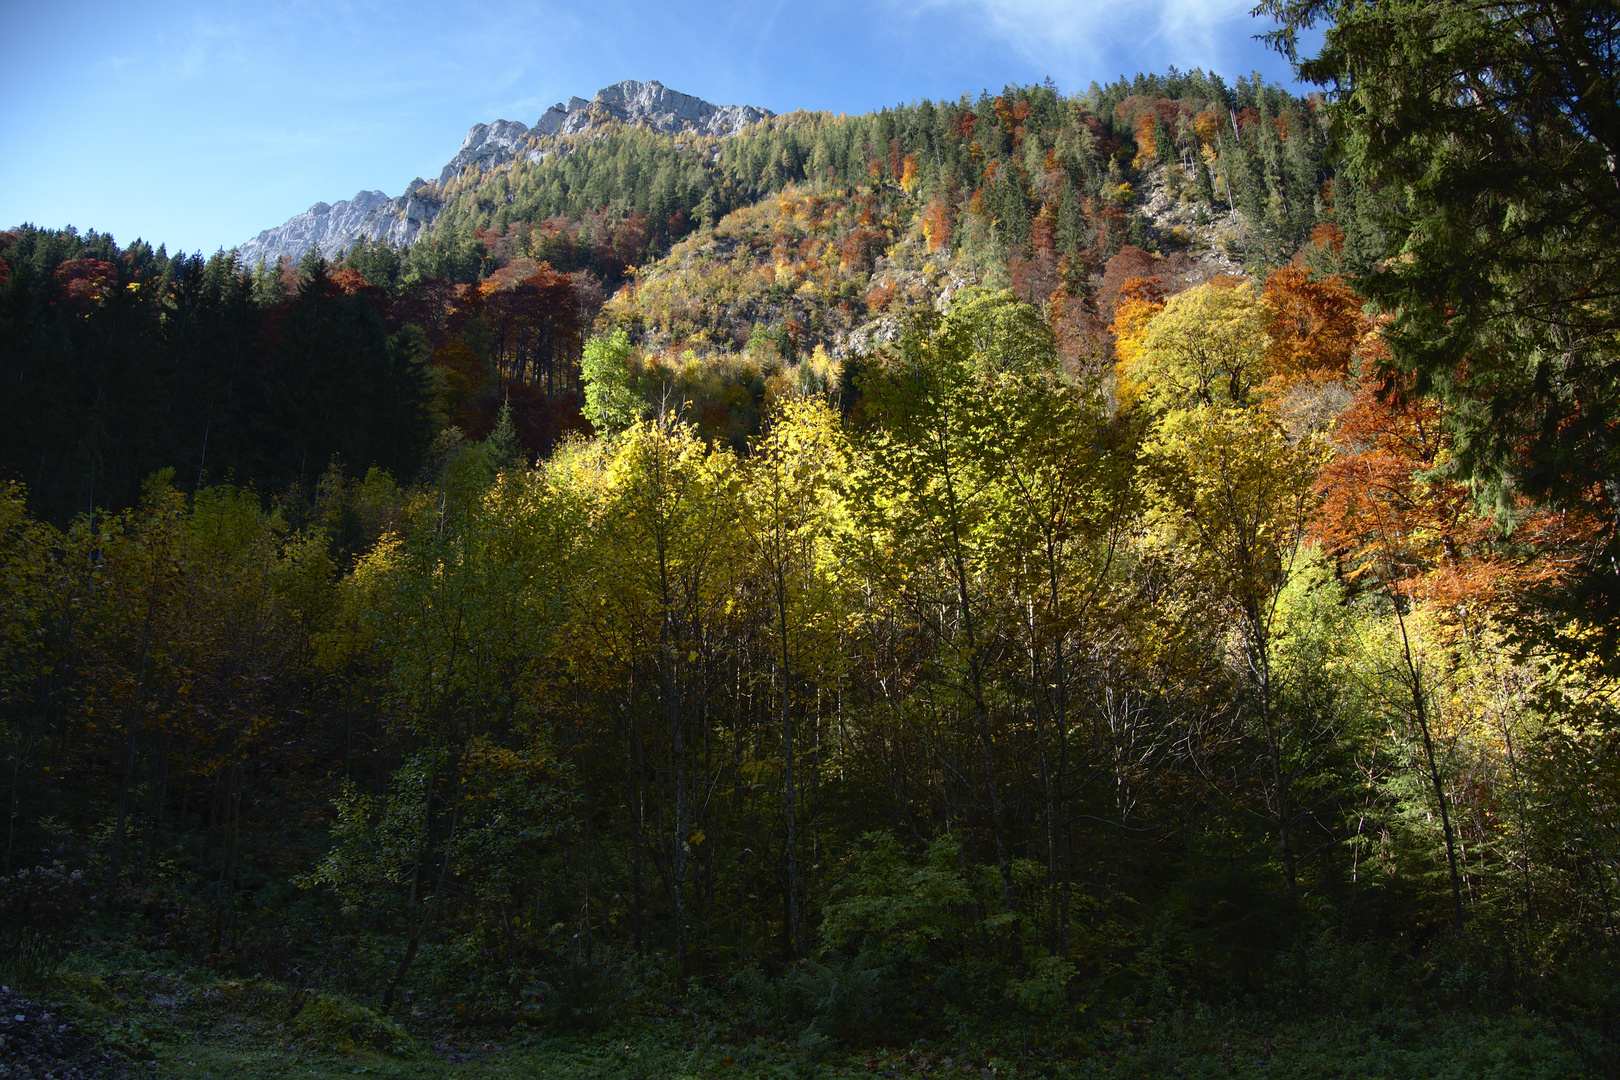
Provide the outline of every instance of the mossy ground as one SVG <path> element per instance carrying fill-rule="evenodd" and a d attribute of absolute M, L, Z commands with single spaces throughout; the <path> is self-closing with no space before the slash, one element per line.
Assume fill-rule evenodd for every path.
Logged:
<path fill-rule="evenodd" d="M 868 1076 L 1001 1080 L 1023 1077 L 1226 1078 L 1471 1078 L 1549 1080 L 1582 1075 L 1587 1064 L 1553 1025 L 1523 1013 L 1388 1013 L 1279 1022 L 1258 1014 L 1191 1008 L 1160 1016 L 1074 1014 L 1071 1020 L 1035 1029 L 990 1015 L 962 1019 L 946 1039 L 882 1046 L 852 1046 L 820 1038 L 750 1033 L 715 1011 L 671 1007 L 662 1018 L 633 1017 L 597 1032 L 571 1033 L 537 1029 L 416 1026 L 414 1030 L 342 995 L 306 991 L 267 979 L 235 979 L 131 970 L 115 972 L 63 972 L 36 992 L 63 1004 L 83 1027 L 130 1060 L 132 1074 L 185 1080 L 296 1077 L 458 1078 L 543 1077 L 549 1080 L 647 1080 L 651 1078 L 815 1080 Z"/>

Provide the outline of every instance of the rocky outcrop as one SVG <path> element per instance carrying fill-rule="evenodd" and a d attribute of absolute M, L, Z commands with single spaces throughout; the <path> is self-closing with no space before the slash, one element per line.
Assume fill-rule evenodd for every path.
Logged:
<path fill-rule="evenodd" d="M 363 191 L 334 205 L 320 202 L 278 227 L 266 230 L 237 248 L 238 256 L 249 266 L 287 256 L 295 261 L 314 248 L 327 257 L 338 257 L 358 240 L 383 240 L 407 248 L 435 221 L 441 205 L 438 193 L 443 186 L 473 170 L 487 173 L 522 157 L 537 161 L 545 152 L 533 146 L 536 137 L 578 134 L 608 122 L 636 125 L 674 134 L 688 133 L 727 137 L 737 134 L 748 125 L 773 116 L 772 112 L 752 106 L 720 106 L 667 88 L 657 81 L 641 82 L 627 80 L 599 90 L 590 101 L 575 96 L 546 110 L 531 129 L 520 122 L 504 120 L 478 124 L 469 130 L 457 154 L 442 168 L 435 185 L 417 178 L 402 196 L 391 198 L 380 191 Z"/>
<path fill-rule="evenodd" d="M 478 124 L 469 130 L 458 153 L 441 171 L 438 181 L 441 185 L 456 177 L 467 167 L 474 166 L 486 171 L 491 170 L 516 158 L 528 146 L 530 129 L 520 122 L 497 119 L 493 124 Z"/>
<path fill-rule="evenodd" d="M 358 240 L 385 240 L 398 247 L 408 247 L 436 218 L 441 206 L 436 187 L 419 178 L 409 185 L 404 195 L 392 198 L 380 191 L 361 191 L 351 199 L 331 204 L 320 202 L 278 227 L 264 231 L 237 248 L 239 259 L 251 267 L 262 259 L 271 264 L 284 256 L 296 261 L 314 248 L 327 257 L 338 257 Z"/>
<path fill-rule="evenodd" d="M 1170 169 L 1163 164 L 1146 171 L 1140 182 L 1141 212 L 1159 240 L 1173 249 L 1186 251 L 1193 267 L 1183 278 L 1183 288 L 1198 284 L 1217 276 L 1243 276 L 1244 268 L 1234 251 L 1240 252 L 1249 235 L 1248 221 L 1243 212 L 1220 201 L 1212 206 L 1189 198 L 1184 179 L 1180 185 L 1172 185 Z"/>

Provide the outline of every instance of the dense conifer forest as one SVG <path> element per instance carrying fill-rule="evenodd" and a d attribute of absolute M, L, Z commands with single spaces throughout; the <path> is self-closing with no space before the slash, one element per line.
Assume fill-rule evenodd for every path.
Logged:
<path fill-rule="evenodd" d="M 271 266 L 23 225 L 0 234 L 0 728 L 6 822 L 0 881 L 0 981 L 72 1021 L 81 1075 L 1080 1076 L 1614 1076 L 1620 1067 L 1614 912 L 1620 897 L 1615 319 L 1616 24 L 1598 8 L 1277 0 L 1278 47 L 1325 27 L 1321 53 L 1295 57 L 1320 94 L 1175 69 L 1066 96 L 1049 84 L 852 116 L 791 113 L 722 140 L 617 126 L 536 141 L 536 158 L 449 180 L 435 227 L 406 251 L 375 243 Z M 1466 43 L 1417 71 L 1404 33 Z"/>

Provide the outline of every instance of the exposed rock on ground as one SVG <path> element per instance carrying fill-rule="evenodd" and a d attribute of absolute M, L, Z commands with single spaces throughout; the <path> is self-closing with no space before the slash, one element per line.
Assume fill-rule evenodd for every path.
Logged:
<path fill-rule="evenodd" d="M 112 1080 L 133 1075 L 127 1064 L 111 1055 L 93 1039 L 77 1029 L 55 1008 L 30 1001 L 4 987 L 0 987 L 0 1080 Z"/>
<path fill-rule="evenodd" d="M 488 170 L 510 162 L 529 144 L 531 130 L 519 121 L 497 120 L 492 124 L 479 123 L 470 129 L 458 153 L 440 172 L 438 182 L 442 186 L 459 175 L 466 167 L 473 166 Z"/>
<path fill-rule="evenodd" d="M 1221 275 L 1241 276 L 1244 271 L 1238 252 L 1248 234 L 1248 224 L 1242 212 L 1221 203 L 1211 207 L 1187 197 L 1185 180 L 1176 183 L 1168 166 L 1160 165 L 1153 168 L 1143 177 L 1141 210 L 1163 242 L 1186 250 L 1197 272 L 1185 275 L 1184 287 Z"/>

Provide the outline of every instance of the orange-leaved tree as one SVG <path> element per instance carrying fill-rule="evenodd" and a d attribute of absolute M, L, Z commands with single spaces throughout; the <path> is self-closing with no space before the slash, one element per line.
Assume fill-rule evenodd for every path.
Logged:
<path fill-rule="evenodd" d="M 1369 328 L 1362 312 L 1362 301 L 1346 283 L 1336 275 L 1319 275 L 1296 262 L 1275 270 L 1266 281 L 1263 294 L 1265 328 L 1270 339 L 1267 360 L 1270 376 L 1262 392 L 1271 398 L 1302 382 L 1318 382 L 1344 378 L 1350 371 L 1358 344 Z"/>

